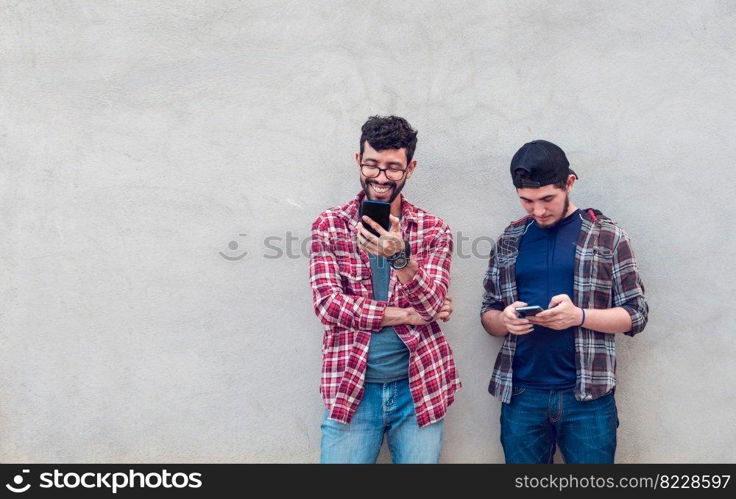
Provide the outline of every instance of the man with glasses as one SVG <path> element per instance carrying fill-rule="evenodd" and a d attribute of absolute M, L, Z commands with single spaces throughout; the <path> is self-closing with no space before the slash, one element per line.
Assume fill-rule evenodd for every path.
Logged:
<path fill-rule="evenodd" d="M 440 219 L 414 206 L 400 194 L 407 180 L 412 176 L 417 164 L 413 158 L 417 133 L 404 118 L 373 116 L 363 125 L 359 151 L 355 156 L 362 191 L 349 203 L 323 211 L 312 225 L 310 276 L 315 311 L 324 326 L 322 375 L 320 389 L 326 408 L 322 422 L 321 463 L 375 463 L 385 435 L 394 463 L 435 463 L 439 460 L 445 414 L 461 384 L 457 376 L 452 352 L 437 322 L 449 320 L 452 310 L 451 299 L 447 296 L 453 242 L 449 227 Z M 386 230 L 366 216 L 360 217 L 363 199 L 390 203 L 390 228 Z M 362 226 L 362 220 L 374 228 L 378 237 Z"/>
<path fill-rule="evenodd" d="M 642 331 L 647 323 L 648 309 L 636 261 L 627 234 L 613 221 L 594 209 L 578 210 L 568 198 L 577 178 L 561 148 L 545 140 L 537 140 L 524 145 L 513 157 L 510 170 L 514 186 L 527 215 L 507 227 L 492 250 L 484 282 L 485 290 L 481 311 L 481 321 L 488 334 L 506 337 L 497 358 L 489 388 L 490 393 L 502 400 L 501 439 L 507 463 L 551 463 L 558 444 L 566 463 L 613 463 L 616 448 L 617 412 L 614 396 L 615 384 L 615 335 L 622 333 L 632 336 Z M 539 306 L 544 311 L 516 310 L 527 306 Z"/>

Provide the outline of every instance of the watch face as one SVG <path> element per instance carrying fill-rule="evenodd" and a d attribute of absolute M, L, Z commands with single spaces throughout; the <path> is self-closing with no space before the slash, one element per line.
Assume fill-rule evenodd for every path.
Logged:
<path fill-rule="evenodd" d="M 408 262 L 405 256 L 400 256 L 396 258 L 391 262 L 392 267 L 396 269 L 401 269 L 407 266 Z"/>

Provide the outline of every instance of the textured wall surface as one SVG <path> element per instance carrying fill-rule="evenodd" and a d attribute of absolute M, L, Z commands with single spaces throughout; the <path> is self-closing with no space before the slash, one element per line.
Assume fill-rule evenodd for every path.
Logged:
<path fill-rule="evenodd" d="M 446 219 L 457 235 L 451 290 L 457 310 L 444 329 L 455 352 L 464 387 L 447 418 L 443 462 L 503 462 L 498 423 L 500 405 L 485 388 L 501 340 L 485 335 L 478 320 L 482 276 L 491 239 L 522 212 L 506 172 L 511 156 L 523 142 L 541 137 L 562 145 L 580 177 L 572 198 L 579 207 L 597 206 L 628 230 L 640 260 L 651 310 L 649 326 L 642 336 L 618 339 L 619 460 L 623 462 L 736 462 L 734 311 L 734 210 L 736 111 L 736 3 L 727 0 L 630 2 L 548 1 L 407 2 L 65 1 L 0 1 L 0 461 L 149 461 L 312 462 L 318 460 L 322 405 L 318 392 L 321 327 L 312 310 L 304 245 L 312 220 L 325 208 L 348 200 L 360 189 L 353 161 L 362 122 L 371 114 L 403 114 L 419 131 L 418 168 L 404 191 L 412 202 Z"/>

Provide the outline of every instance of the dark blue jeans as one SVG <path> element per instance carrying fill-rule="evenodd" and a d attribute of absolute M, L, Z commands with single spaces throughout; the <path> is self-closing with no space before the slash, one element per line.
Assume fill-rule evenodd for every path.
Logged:
<path fill-rule="evenodd" d="M 582 402 L 575 399 L 574 390 L 543 390 L 521 387 L 515 388 L 510 404 L 502 404 L 501 419 L 501 440 L 507 464 L 531 463 L 540 464 L 552 463 L 556 445 L 559 446 L 565 462 L 571 464 L 613 463 L 616 447 L 616 432 L 618 425 L 617 411 L 613 392 L 594 400 Z"/>

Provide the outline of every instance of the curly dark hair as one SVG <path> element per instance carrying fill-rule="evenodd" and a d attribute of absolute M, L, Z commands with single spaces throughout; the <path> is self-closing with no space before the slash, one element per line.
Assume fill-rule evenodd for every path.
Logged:
<path fill-rule="evenodd" d="M 376 115 L 369 118 L 363 125 L 361 129 L 362 132 L 360 140 L 360 153 L 362 158 L 366 139 L 371 147 L 377 151 L 389 149 L 398 149 L 405 148 L 408 163 L 412 160 L 417 141 L 417 133 L 405 119 L 397 116 L 378 116 Z"/>

